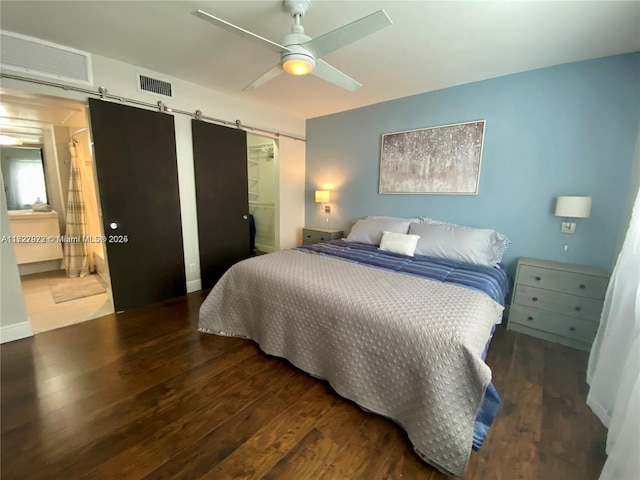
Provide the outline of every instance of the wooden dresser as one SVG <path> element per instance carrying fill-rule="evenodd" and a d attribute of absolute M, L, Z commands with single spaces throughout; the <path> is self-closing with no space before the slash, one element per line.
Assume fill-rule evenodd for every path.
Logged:
<path fill-rule="evenodd" d="M 508 329 L 534 336 L 589 352 L 598 328 L 610 272 L 598 268 L 527 258 L 519 258 L 513 295 L 509 313 Z"/>
<path fill-rule="evenodd" d="M 309 245 L 326 241 L 332 240 L 339 239 L 343 237 L 343 231 L 341 230 L 317 227 L 304 227 L 303 230 L 303 245 Z"/>

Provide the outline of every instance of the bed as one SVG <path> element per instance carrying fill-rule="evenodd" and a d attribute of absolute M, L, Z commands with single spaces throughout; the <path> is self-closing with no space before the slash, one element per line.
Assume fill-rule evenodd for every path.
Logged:
<path fill-rule="evenodd" d="M 501 316 L 509 284 L 507 273 L 495 254 L 483 265 L 450 257 L 456 254 L 436 255 L 429 248 L 427 237 L 434 239 L 428 223 L 371 218 L 366 221 L 366 228 L 354 228 L 347 239 L 281 251 L 245 260 L 230 268 L 212 290 L 201 306 L 199 324 L 200 332 L 253 339 L 266 354 L 282 357 L 309 374 L 327 380 L 335 391 L 365 409 L 392 419 L 405 430 L 416 452 L 423 460 L 448 474 L 463 475 L 472 449 L 479 448 L 499 405 L 499 397 L 491 384 L 491 372 L 484 360 L 492 333 Z M 384 242 L 389 233 L 415 244 L 409 256 L 404 244 Z M 450 238 L 441 239 L 451 245 Z"/>

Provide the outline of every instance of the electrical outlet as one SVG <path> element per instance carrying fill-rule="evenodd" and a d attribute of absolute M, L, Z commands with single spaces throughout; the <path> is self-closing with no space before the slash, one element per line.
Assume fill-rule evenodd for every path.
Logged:
<path fill-rule="evenodd" d="M 196 263 L 190 263 L 189 267 L 190 269 L 190 273 L 195 273 L 196 271 Z"/>

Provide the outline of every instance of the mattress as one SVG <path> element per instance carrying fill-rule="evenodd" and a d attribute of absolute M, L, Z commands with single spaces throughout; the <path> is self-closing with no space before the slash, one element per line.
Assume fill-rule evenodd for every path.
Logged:
<path fill-rule="evenodd" d="M 479 276 L 476 267 L 449 261 L 389 254 L 368 245 L 335 241 L 327 243 L 278 252 L 245 260 L 230 268 L 212 290 L 200 309 L 199 331 L 254 339 L 266 353 L 285 358 L 304 371 L 328 381 L 335 391 L 366 409 L 392 419 L 403 427 L 419 456 L 446 473 L 462 475 L 467 465 L 481 408 L 492 390 L 490 370 L 483 360 L 488 340 L 501 313 L 508 283 L 506 271 L 490 267 Z"/>

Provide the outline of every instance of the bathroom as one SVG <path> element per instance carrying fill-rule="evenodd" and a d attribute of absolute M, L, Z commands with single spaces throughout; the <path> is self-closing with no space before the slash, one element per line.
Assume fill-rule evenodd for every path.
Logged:
<path fill-rule="evenodd" d="M 17 92 L 3 92 L 0 101 L 0 139 L 3 187 L 9 213 L 10 232 L 2 232 L 3 241 L 13 243 L 28 317 L 35 334 L 113 313 L 113 307 L 105 245 L 100 240 L 103 234 L 101 222 L 96 177 L 84 103 L 48 97 L 30 97 Z"/>

